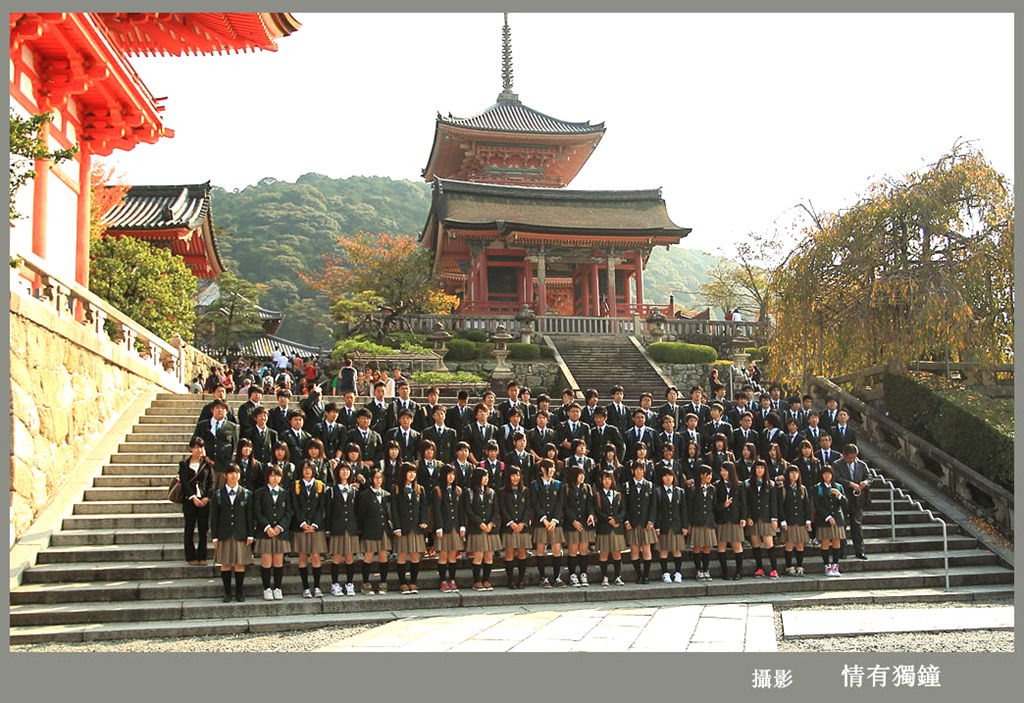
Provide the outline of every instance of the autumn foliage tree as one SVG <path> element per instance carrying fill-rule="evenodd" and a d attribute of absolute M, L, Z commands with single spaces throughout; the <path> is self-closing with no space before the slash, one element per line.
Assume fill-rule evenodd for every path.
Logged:
<path fill-rule="evenodd" d="M 784 381 L 797 381 L 809 371 L 832 376 L 879 364 L 894 364 L 898 369 L 914 359 L 1002 362 L 1012 359 L 1014 275 L 1013 270 L 1013 186 L 970 144 L 958 143 L 949 153 L 925 169 L 902 178 L 887 178 L 871 186 L 865 198 L 845 212 L 813 216 L 804 238 L 774 273 L 776 329 L 771 341 L 772 358 L 778 360 L 777 377 Z"/>

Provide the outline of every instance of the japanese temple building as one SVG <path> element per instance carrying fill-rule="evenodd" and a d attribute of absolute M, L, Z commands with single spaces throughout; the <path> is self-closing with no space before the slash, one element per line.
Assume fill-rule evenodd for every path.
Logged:
<path fill-rule="evenodd" d="M 462 299 L 458 312 L 466 314 L 515 314 L 527 303 L 539 314 L 625 317 L 649 311 L 644 304 L 643 271 L 654 247 L 676 244 L 691 231 L 670 221 L 660 190 L 571 190 L 566 188 L 591 155 L 606 130 L 603 123 L 567 122 L 526 107 L 512 90 L 510 33 L 506 17 L 503 33 L 503 89 L 494 105 L 469 118 L 437 115 L 434 143 L 422 177 L 432 182 L 432 203 L 420 243 L 434 253 L 434 270 L 446 290 Z"/>

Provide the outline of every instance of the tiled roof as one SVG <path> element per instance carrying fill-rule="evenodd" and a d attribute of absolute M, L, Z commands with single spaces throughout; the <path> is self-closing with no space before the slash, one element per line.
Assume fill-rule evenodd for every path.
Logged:
<path fill-rule="evenodd" d="M 453 117 L 450 113 L 445 117 L 438 114 L 438 122 L 452 126 L 490 131 L 550 134 L 580 134 L 604 132 L 604 122 L 592 125 L 588 122 L 567 122 L 542 113 L 526 106 L 517 100 L 501 100 L 475 115 L 464 118 Z"/>
<path fill-rule="evenodd" d="M 237 353 L 245 356 L 262 357 L 270 358 L 275 349 L 280 351 L 290 356 L 299 355 L 305 357 L 319 355 L 323 350 L 319 347 L 309 346 L 263 333 L 237 343 L 236 344 Z M 208 352 L 219 352 L 223 350 L 201 349 Z"/>
<path fill-rule="evenodd" d="M 210 209 L 210 182 L 201 184 L 185 185 L 133 186 L 126 193 L 123 200 L 102 216 L 112 229 L 133 230 L 196 229 Z"/>

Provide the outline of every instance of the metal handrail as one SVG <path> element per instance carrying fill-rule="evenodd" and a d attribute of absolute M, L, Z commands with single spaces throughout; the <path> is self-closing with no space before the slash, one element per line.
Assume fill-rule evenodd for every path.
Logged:
<path fill-rule="evenodd" d="M 946 521 L 934 515 L 931 510 L 926 508 L 909 494 L 902 489 L 895 486 L 893 482 L 872 467 L 868 467 L 868 475 L 888 486 L 890 494 L 890 514 L 891 540 L 896 542 L 895 503 L 895 496 L 897 492 L 921 512 L 926 513 L 930 520 L 941 524 L 943 543 L 943 553 L 945 590 L 950 590 L 948 537 Z"/>

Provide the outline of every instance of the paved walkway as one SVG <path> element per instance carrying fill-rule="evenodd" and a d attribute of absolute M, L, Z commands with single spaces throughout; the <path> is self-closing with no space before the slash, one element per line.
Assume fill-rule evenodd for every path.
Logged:
<path fill-rule="evenodd" d="M 787 638 L 804 637 L 827 637 L 884 633 L 957 631 L 987 629 L 1014 629 L 1014 610 L 1012 606 L 1001 607 L 970 607 L 833 610 L 800 611 L 801 610 L 782 611 L 783 636 Z"/>
<path fill-rule="evenodd" d="M 617 602 L 604 607 L 581 608 L 574 604 L 525 606 L 487 609 L 469 614 L 444 614 L 452 611 L 440 611 L 435 615 L 403 618 L 325 647 L 318 651 L 368 651 L 537 652 L 710 651 L 741 652 L 748 651 L 777 652 L 774 619 L 771 604 L 732 603 L 708 605 L 659 605 Z"/>

